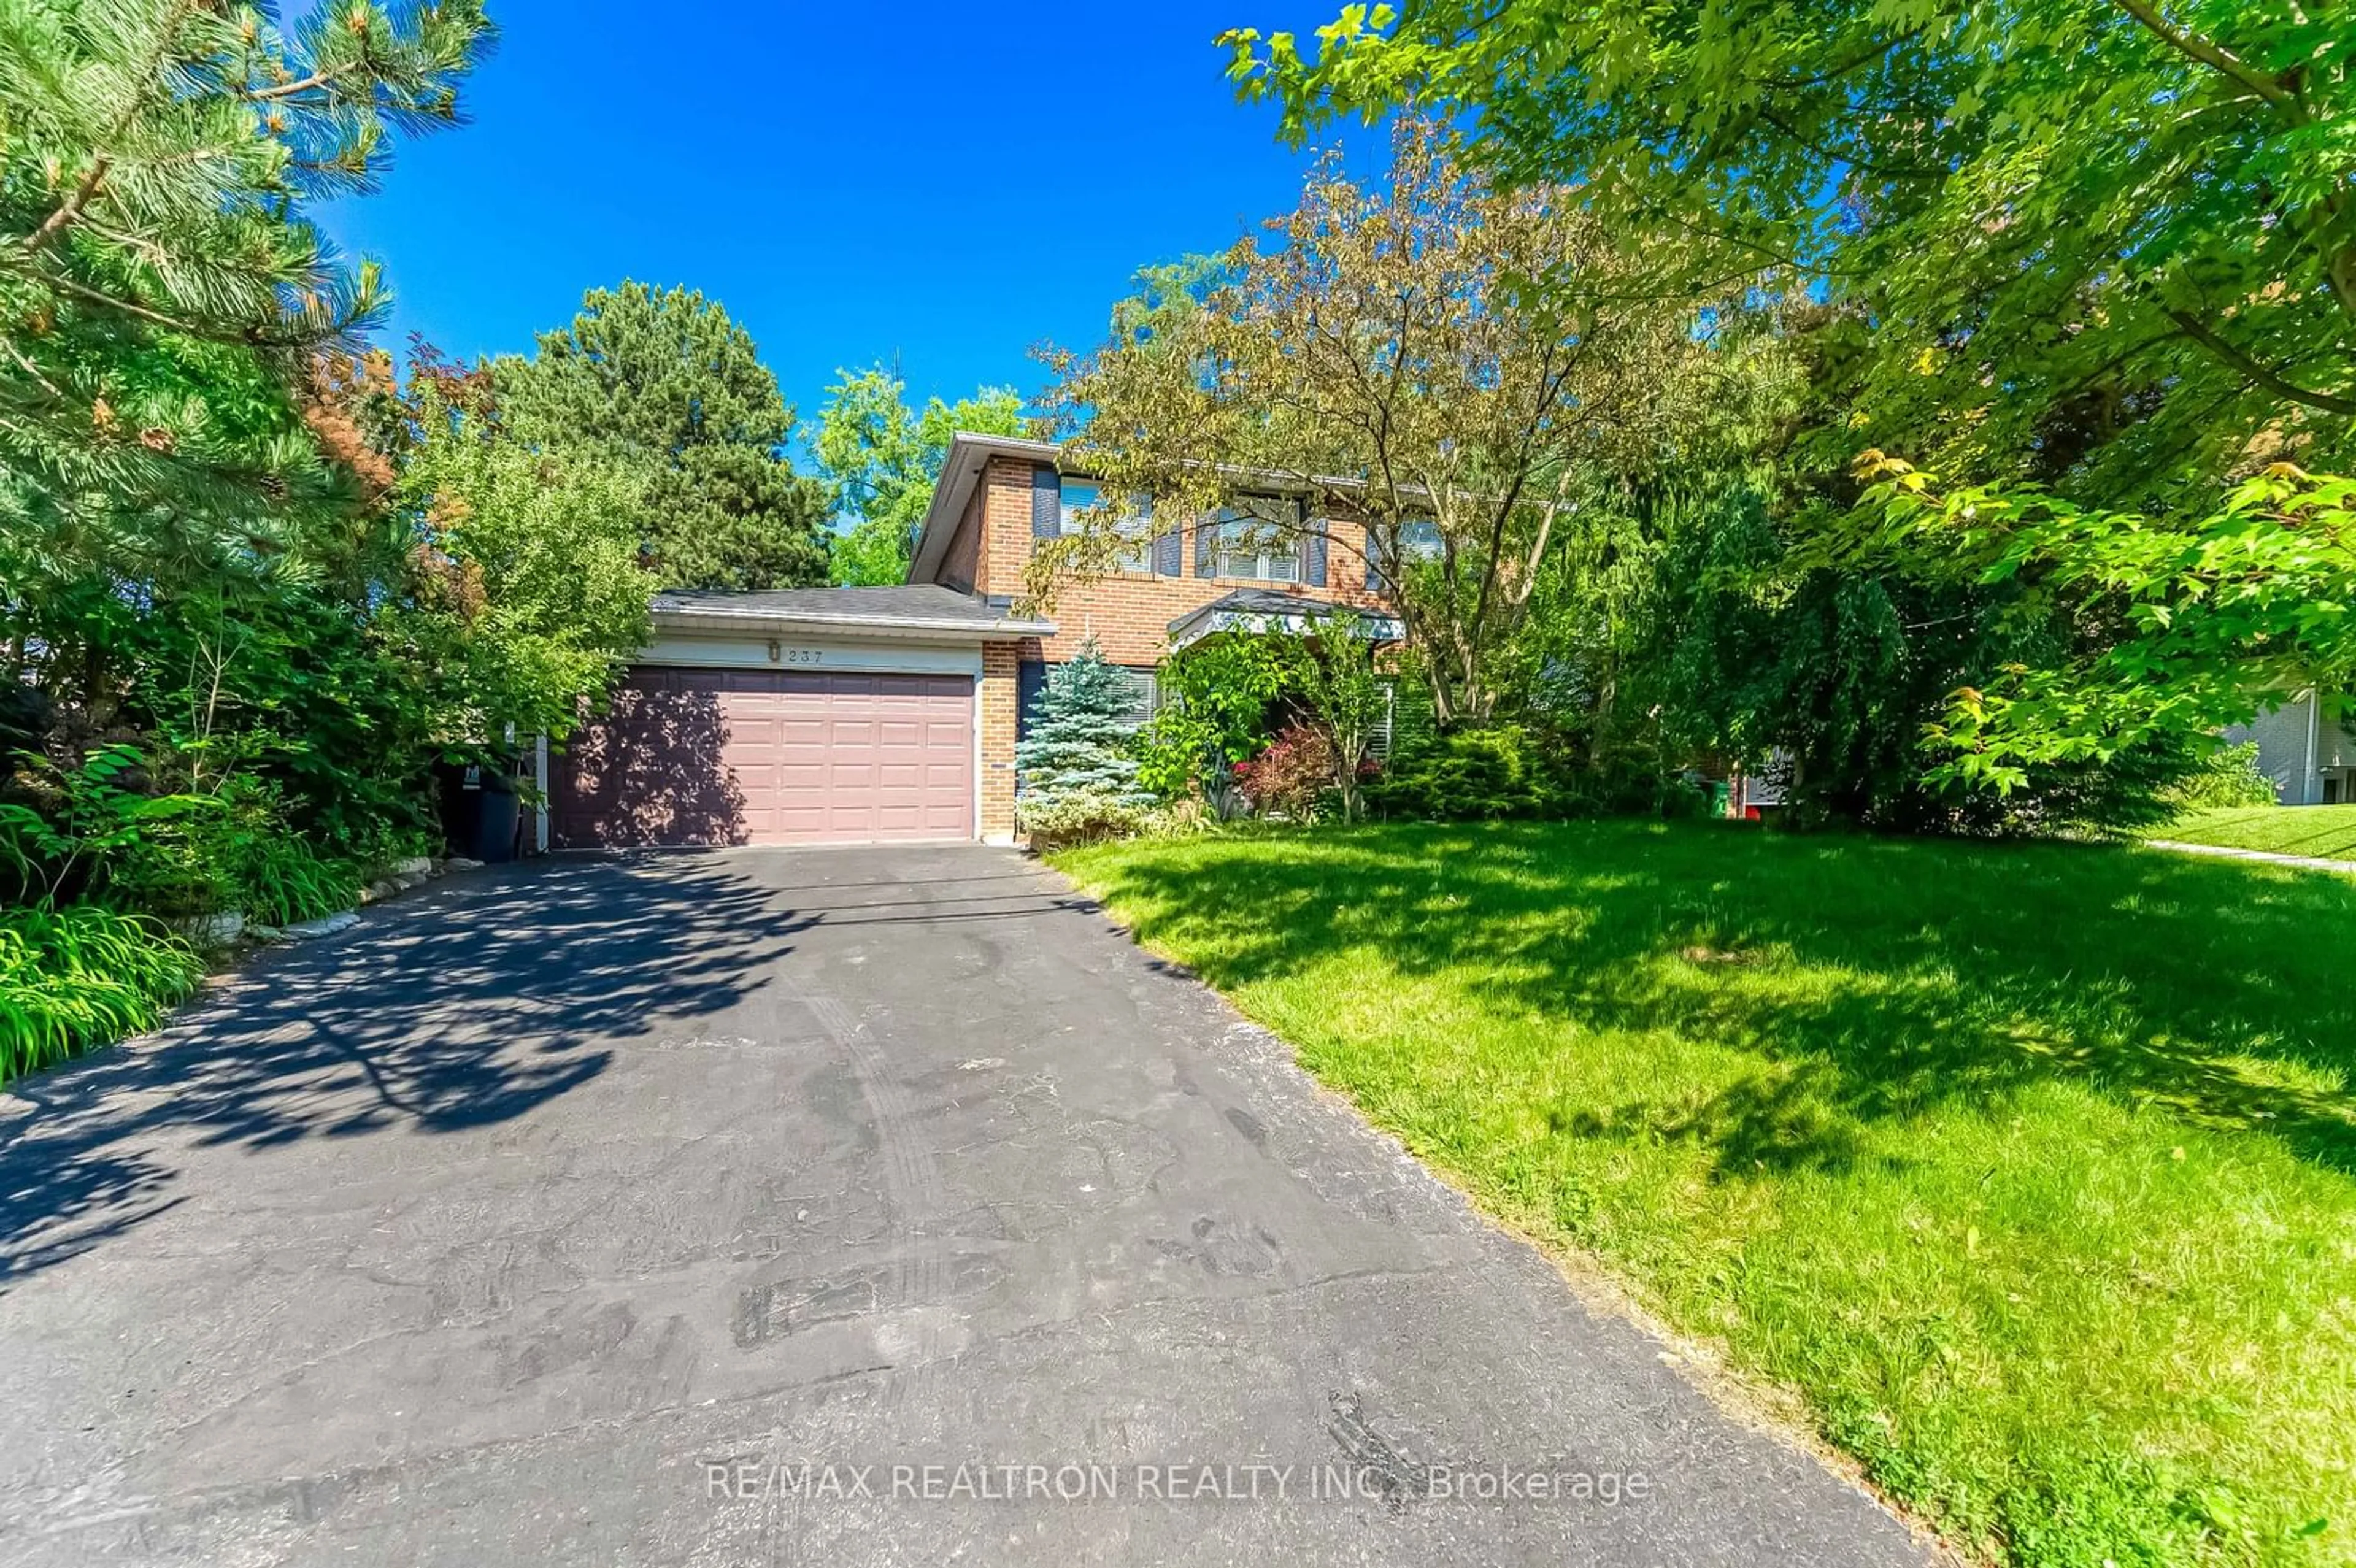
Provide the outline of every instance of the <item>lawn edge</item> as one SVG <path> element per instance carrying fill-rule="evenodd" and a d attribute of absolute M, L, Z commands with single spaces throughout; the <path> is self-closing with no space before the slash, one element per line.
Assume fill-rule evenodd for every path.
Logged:
<path fill-rule="evenodd" d="M 1584 1309 L 1627 1323 L 1663 1347 L 1661 1358 L 1669 1370 L 1717 1410 L 1746 1429 L 1803 1453 L 1871 1499 L 1947 1568 L 2000 1568 L 2000 1559 L 1976 1552 L 1941 1531 L 1919 1510 L 1888 1493 L 1868 1475 L 1861 1460 L 1826 1437 L 1816 1424 L 1813 1408 L 1800 1390 L 1737 1365 L 1722 1340 L 1674 1327 L 1636 1280 L 1620 1274 L 1601 1255 L 1533 1227 L 1526 1219 L 1490 1201 L 1458 1170 L 1428 1158 L 1351 1095 L 1303 1064 L 1294 1042 L 1166 948 L 1142 937 L 1103 887 L 1080 878 L 1051 854 L 1032 857 L 1093 903 L 1116 933 L 1167 967 L 1171 973 L 1209 991 L 1231 1012 L 1279 1046 L 1286 1062 L 1319 1098 L 1343 1110 L 1440 1185 L 1457 1196 L 1475 1221 L 1541 1256 Z"/>

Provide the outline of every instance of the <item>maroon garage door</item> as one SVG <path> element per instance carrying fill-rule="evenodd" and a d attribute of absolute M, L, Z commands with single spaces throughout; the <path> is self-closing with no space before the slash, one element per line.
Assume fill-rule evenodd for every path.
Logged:
<path fill-rule="evenodd" d="M 970 677 L 639 667 L 616 690 L 609 713 L 574 733 L 553 773 L 551 828 L 557 847 L 817 843 L 972 837 L 973 683 Z"/>

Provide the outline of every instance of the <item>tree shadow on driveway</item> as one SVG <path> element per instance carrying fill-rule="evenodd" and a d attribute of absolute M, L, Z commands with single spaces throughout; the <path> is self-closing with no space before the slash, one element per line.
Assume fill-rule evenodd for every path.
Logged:
<path fill-rule="evenodd" d="M 652 859 L 573 859 L 475 873 L 373 912 L 342 937 L 266 953 L 184 1010 L 159 1034 L 11 1085 L 0 1101 L 0 1289 L 124 1232 L 182 1201 L 180 1157 L 220 1147 L 256 1151 L 312 1140 L 393 1132 L 444 1134 L 509 1121 L 596 1078 L 613 1062 L 615 1047 L 680 1019 L 722 1010 L 756 988 L 809 918 L 725 861 L 673 856 Z"/>

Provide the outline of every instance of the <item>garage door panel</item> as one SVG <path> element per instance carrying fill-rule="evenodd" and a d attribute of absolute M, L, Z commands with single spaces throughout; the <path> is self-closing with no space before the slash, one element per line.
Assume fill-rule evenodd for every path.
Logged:
<path fill-rule="evenodd" d="M 576 732 L 555 773 L 552 800 L 555 840 L 560 846 L 834 842 L 898 837 L 962 837 L 972 836 L 974 683 L 968 677 L 640 667 L 615 692 L 608 715 Z"/>

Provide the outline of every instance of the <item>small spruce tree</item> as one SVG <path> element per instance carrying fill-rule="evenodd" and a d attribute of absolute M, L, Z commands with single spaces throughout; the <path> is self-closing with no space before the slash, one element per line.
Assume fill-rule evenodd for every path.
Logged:
<path fill-rule="evenodd" d="M 1151 798 L 1137 783 L 1138 765 L 1127 720 L 1134 702 L 1130 675 L 1107 662 L 1093 637 L 1083 644 L 1076 658 L 1050 671 L 1030 734 L 1015 749 L 1024 807 L 1033 810 L 1083 795 L 1100 797 L 1118 805 L 1142 808 Z"/>

